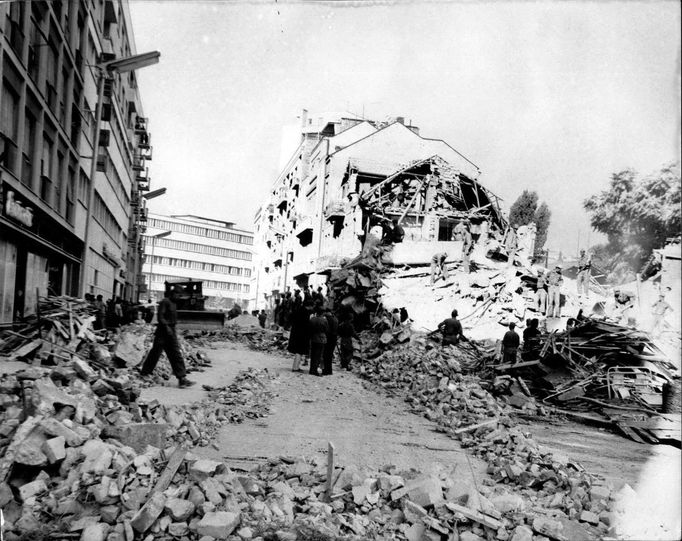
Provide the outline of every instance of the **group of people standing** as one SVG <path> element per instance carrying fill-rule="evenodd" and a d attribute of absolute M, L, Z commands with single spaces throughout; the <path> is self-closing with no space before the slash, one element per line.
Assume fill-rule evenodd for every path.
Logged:
<path fill-rule="evenodd" d="M 96 296 L 92 294 L 86 293 L 84 298 L 94 310 L 95 320 L 93 324 L 94 329 L 98 330 L 106 328 L 116 328 L 135 321 L 140 318 L 140 312 L 142 312 L 142 318 L 147 322 L 151 322 L 154 312 L 154 305 L 151 300 L 141 309 L 140 305 L 134 304 L 126 300 L 119 297 L 113 297 L 105 302 L 101 294 Z"/>
<path fill-rule="evenodd" d="M 329 307 L 325 307 L 323 302 L 314 302 L 310 299 L 294 304 L 290 320 L 290 335 L 287 349 L 294 355 L 293 371 L 302 371 L 301 366 L 309 365 L 309 374 L 316 376 L 332 375 L 335 352 L 338 345 L 341 367 L 350 370 L 350 365 L 353 355 L 353 344 L 352 339 L 357 336 L 353 324 L 353 315 L 351 311 L 343 311 L 340 316 L 341 321 Z"/>

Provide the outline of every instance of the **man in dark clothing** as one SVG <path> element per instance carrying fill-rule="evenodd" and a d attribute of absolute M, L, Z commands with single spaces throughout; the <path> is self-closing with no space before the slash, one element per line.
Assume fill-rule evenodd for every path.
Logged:
<path fill-rule="evenodd" d="M 185 364 L 180 350 L 176 333 L 177 311 L 175 301 L 176 292 L 173 288 L 169 293 L 170 297 L 166 297 L 159 303 L 157 315 L 158 321 L 152 348 L 144 362 L 140 373 L 144 376 L 151 375 L 158 362 L 161 352 L 165 351 L 174 374 L 178 379 L 180 388 L 189 387 L 196 382 L 187 379 Z"/>
<path fill-rule="evenodd" d="M 405 307 L 401 307 L 400 310 L 400 319 L 401 323 L 405 323 L 409 318 L 409 315 Z"/>
<path fill-rule="evenodd" d="M 405 234 L 404 228 L 399 224 L 397 219 L 393 219 L 392 222 L 393 227 L 392 228 L 392 243 L 400 243 L 403 241 Z"/>
<path fill-rule="evenodd" d="M 263 328 L 265 328 L 265 324 L 267 319 L 267 315 L 265 311 L 266 310 L 261 310 L 257 317 L 260 325 Z"/>
<path fill-rule="evenodd" d="M 537 350 L 539 342 L 537 337 L 540 335 L 539 324 L 539 319 L 527 319 L 527 325 L 523 332 L 523 351 L 522 356 L 523 360 L 530 360 L 535 355 L 534 350 Z"/>
<path fill-rule="evenodd" d="M 323 356 L 324 364 L 322 374 L 325 375 L 332 375 L 332 365 L 337 342 L 339 321 L 331 310 L 327 309 L 324 313 L 324 316 L 327 321 L 328 326 L 327 335 L 327 341 L 325 345 Z"/>
<path fill-rule="evenodd" d="M 280 317 L 281 309 L 282 307 L 280 303 L 280 299 L 275 299 L 274 303 L 273 314 L 273 321 L 275 325 L 281 325 L 280 321 Z"/>
<path fill-rule="evenodd" d="M 515 364 L 517 361 L 517 353 L 520 342 L 520 336 L 514 331 L 516 324 L 512 322 L 509 325 L 509 331 L 506 332 L 503 338 L 502 343 L 503 363 Z"/>
<path fill-rule="evenodd" d="M 354 337 L 357 338 L 357 334 L 353 325 L 353 314 L 350 312 L 346 312 L 338 329 L 338 335 L 340 339 L 339 347 L 340 351 L 340 360 L 341 368 L 345 368 L 347 370 L 351 370 L 350 366 L 353 356 L 354 348 L 352 340 Z"/>
<path fill-rule="evenodd" d="M 444 320 L 438 326 L 438 330 L 443 334 L 442 343 L 443 346 L 450 345 L 457 345 L 460 339 L 464 339 L 463 331 L 461 323 L 457 320 L 458 312 L 456 309 L 451 312 L 451 317 Z"/>
<path fill-rule="evenodd" d="M 327 320 L 323 315 L 322 307 L 318 305 L 315 309 L 314 315 L 310 319 L 309 323 L 310 341 L 310 365 L 309 374 L 318 376 L 318 367 L 321 363 L 325 346 L 327 339 L 328 325 Z"/>

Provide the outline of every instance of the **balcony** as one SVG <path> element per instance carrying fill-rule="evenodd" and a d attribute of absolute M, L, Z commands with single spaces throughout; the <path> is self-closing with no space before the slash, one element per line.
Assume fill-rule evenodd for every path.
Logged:
<path fill-rule="evenodd" d="M 136 116 L 134 128 L 136 133 L 146 132 L 147 130 L 148 119 L 145 117 Z"/>
<path fill-rule="evenodd" d="M 341 201 L 332 201 L 325 206 L 324 215 L 325 219 L 332 221 L 338 219 L 344 219 L 346 212 L 345 204 Z"/>
<path fill-rule="evenodd" d="M 137 154 L 133 156 L 132 170 L 140 172 L 140 171 L 144 171 L 146 170 L 145 165 L 145 159 L 142 155 L 138 154 Z"/>

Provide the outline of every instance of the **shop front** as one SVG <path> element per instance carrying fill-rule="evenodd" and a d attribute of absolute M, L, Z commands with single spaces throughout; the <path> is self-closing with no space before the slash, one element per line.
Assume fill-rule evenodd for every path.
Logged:
<path fill-rule="evenodd" d="M 10 325 L 15 321 L 35 313 L 39 296 L 54 295 L 77 295 L 78 274 L 83 244 L 72 232 L 33 204 L 31 200 L 10 184 L 1 182 L 0 190 L 0 325 Z"/>

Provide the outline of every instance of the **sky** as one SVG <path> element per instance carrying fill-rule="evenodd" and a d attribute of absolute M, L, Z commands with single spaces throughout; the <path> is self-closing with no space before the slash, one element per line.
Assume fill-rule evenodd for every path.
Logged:
<path fill-rule="evenodd" d="M 481 169 L 480 182 L 505 200 L 507 209 L 524 189 L 535 190 L 552 211 L 548 247 L 570 253 L 598 240 L 581 205 L 585 198 L 607 188 L 611 173 L 632 167 L 644 175 L 680 158 L 680 7 L 677 2 L 320 2 L 278 2 L 162 1 L 130 0 L 137 52 L 161 51 L 160 63 L 137 72 L 145 114 L 148 118 L 154 152 L 150 170 L 153 189 L 167 187 L 167 195 L 148 201 L 151 213 L 196 214 L 234 223 L 247 230 L 281 168 L 282 135 L 287 126 L 297 125 L 303 108 L 311 112 L 346 111 L 379 120 L 402 115 L 420 128 L 421 136 L 445 140 Z"/>

